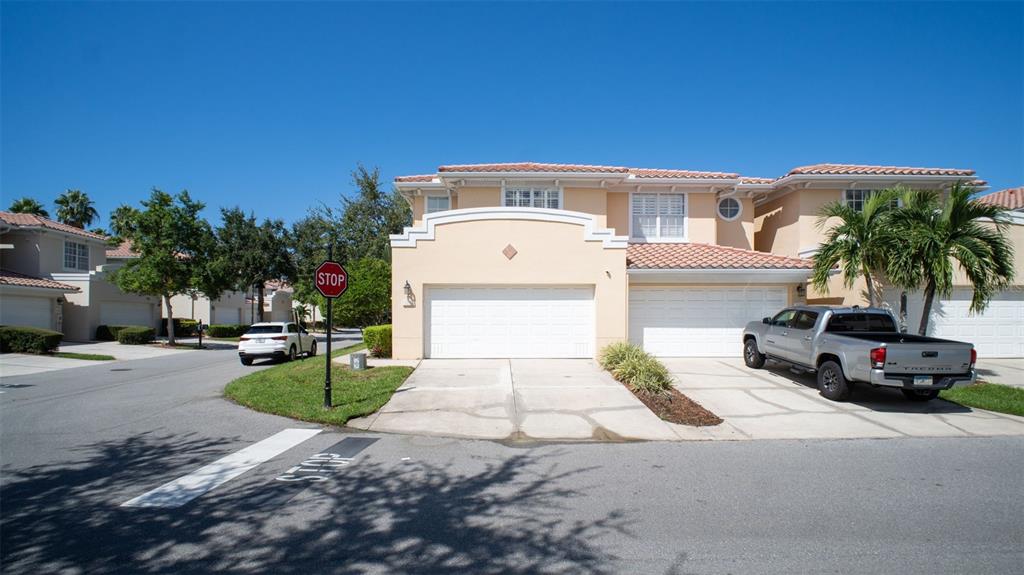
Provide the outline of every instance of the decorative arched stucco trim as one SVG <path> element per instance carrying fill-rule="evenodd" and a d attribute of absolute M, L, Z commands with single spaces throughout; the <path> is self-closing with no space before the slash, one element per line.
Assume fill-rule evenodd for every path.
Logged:
<path fill-rule="evenodd" d="M 418 240 L 434 240 L 436 226 L 456 223 L 492 220 L 520 220 L 539 221 L 579 225 L 583 227 L 583 241 L 601 241 L 605 248 L 626 249 L 628 242 L 627 236 L 615 236 L 612 230 L 599 228 L 593 215 L 574 211 L 538 208 L 518 207 L 486 207 L 451 210 L 426 214 L 420 227 L 406 227 L 402 234 L 389 235 L 392 248 L 415 247 Z"/>

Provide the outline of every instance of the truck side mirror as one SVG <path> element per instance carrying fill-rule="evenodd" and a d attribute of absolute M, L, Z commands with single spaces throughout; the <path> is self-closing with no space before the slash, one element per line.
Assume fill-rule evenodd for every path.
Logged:
<path fill-rule="evenodd" d="M 770 325 L 771 321 L 771 318 L 769 317 L 765 317 L 761 320 L 763 324 Z"/>

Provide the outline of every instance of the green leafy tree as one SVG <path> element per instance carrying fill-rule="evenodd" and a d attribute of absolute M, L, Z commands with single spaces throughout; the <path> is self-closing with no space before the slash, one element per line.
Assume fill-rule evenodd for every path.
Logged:
<path fill-rule="evenodd" d="M 894 211 L 890 220 L 892 233 L 888 237 L 886 274 L 893 285 L 908 290 L 924 289 L 924 303 L 918 334 L 926 335 L 931 310 L 936 294 L 946 298 L 952 293 L 955 271 L 958 266 L 973 286 L 973 294 L 970 309 L 973 314 L 984 311 L 992 297 L 1009 285 L 1014 280 L 1014 258 L 1012 245 L 1005 235 L 1009 220 L 1007 211 L 1000 207 L 971 200 L 971 195 L 975 190 L 970 186 L 959 183 L 953 186 L 945 200 L 935 191 L 906 191 L 901 195 L 903 207 Z"/>
<path fill-rule="evenodd" d="M 69 189 L 59 196 L 54 202 L 57 207 L 56 215 L 58 221 L 79 228 L 84 229 L 95 221 L 100 219 L 98 211 L 95 209 L 93 201 L 82 191 Z"/>
<path fill-rule="evenodd" d="M 391 267 L 388 261 L 376 258 L 364 258 L 345 264 L 348 275 L 348 287 L 343 296 L 335 300 L 332 308 L 334 326 L 363 327 L 388 323 L 391 311 Z M 323 311 L 326 318 L 325 305 Z"/>
<path fill-rule="evenodd" d="M 342 196 L 342 210 L 339 218 L 330 208 L 326 209 L 326 220 L 337 220 L 336 230 L 338 234 L 339 251 L 336 255 L 344 261 L 352 261 L 364 258 L 375 258 L 390 261 L 390 245 L 389 234 L 400 233 L 404 226 L 411 224 L 411 210 L 408 204 L 397 192 L 383 190 L 378 169 L 368 170 L 360 164 L 352 174 L 353 183 L 359 192 L 354 199 Z"/>
<path fill-rule="evenodd" d="M 113 282 L 126 292 L 161 297 L 167 312 L 168 342 L 173 345 L 175 340 L 171 299 L 174 295 L 199 292 L 214 300 L 227 286 L 228 282 L 213 263 L 217 246 L 210 224 L 198 216 L 205 205 L 191 199 L 187 191 L 181 191 L 176 197 L 154 188 L 149 199 L 142 202 L 142 208 L 132 217 L 126 236 L 140 256 L 130 261 L 122 268 L 113 273 Z"/>
<path fill-rule="evenodd" d="M 217 267 L 220 273 L 231 279 L 234 290 L 243 291 L 252 286 L 256 288 L 258 321 L 264 321 L 264 306 L 265 282 L 274 279 L 289 278 L 294 275 L 294 265 L 289 248 L 288 232 L 282 221 L 265 219 L 260 225 L 253 214 L 246 215 L 240 208 L 222 209 L 222 226 L 217 229 L 218 249 Z"/>
<path fill-rule="evenodd" d="M 312 210 L 306 217 L 293 223 L 289 235 L 293 265 L 292 276 L 288 278 L 293 288 L 293 300 L 312 306 L 321 307 L 325 300 L 314 287 L 313 275 L 315 268 L 327 258 L 326 244 L 333 238 L 338 238 L 338 223 L 328 219 L 321 210 Z"/>
<path fill-rule="evenodd" d="M 840 268 L 846 289 L 852 288 L 858 277 L 863 276 L 866 281 L 869 305 L 876 305 L 875 281 L 886 263 L 889 231 L 887 219 L 893 208 L 899 189 L 888 189 L 873 194 L 864 202 L 862 211 L 857 211 L 843 202 L 832 202 L 823 207 L 817 221 L 818 230 L 829 226 L 825 239 L 814 258 L 812 285 L 820 292 L 827 293 L 829 280 L 835 268 Z"/>
<path fill-rule="evenodd" d="M 31 214 L 47 218 L 49 217 L 49 213 L 39 201 L 29 197 L 23 197 L 16 200 L 9 206 L 9 211 L 15 213 L 20 213 Z"/>

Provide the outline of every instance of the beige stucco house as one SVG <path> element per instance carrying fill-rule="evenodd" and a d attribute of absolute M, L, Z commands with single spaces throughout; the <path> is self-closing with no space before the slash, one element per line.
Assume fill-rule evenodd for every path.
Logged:
<path fill-rule="evenodd" d="M 731 173 L 578 165 L 524 163 L 442 166 L 435 174 L 396 178 L 396 186 L 413 207 L 413 225 L 392 238 L 394 354 L 398 358 L 527 357 L 593 357 L 608 343 L 629 339 L 662 356 L 737 356 L 740 330 L 747 321 L 767 315 L 799 299 L 811 265 L 809 260 L 754 251 L 754 200 L 761 192 L 762 180 L 742 178 Z"/>
<path fill-rule="evenodd" d="M 0 242 L 10 247 L 0 251 L 0 268 L 4 269 L 0 292 L 0 323 L 8 325 L 28 325 L 61 331 L 68 341 L 88 341 L 94 338 L 97 326 L 104 324 L 156 326 L 159 318 L 159 304 L 157 298 L 124 293 L 109 281 L 109 273 L 120 265 L 116 260 L 107 261 L 106 237 L 35 215 L 0 212 Z"/>
<path fill-rule="evenodd" d="M 808 286 L 811 260 L 826 232 L 815 225 L 822 205 L 841 200 L 857 207 L 873 191 L 898 184 L 941 191 L 959 180 L 983 185 L 970 170 L 822 164 L 797 168 L 779 178 L 749 178 L 730 173 L 582 165 L 515 163 L 441 166 L 434 174 L 395 178 L 395 185 L 413 208 L 413 225 L 392 237 L 394 353 L 397 358 L 528 357 L 592 357 L 610 342 L 629 340 L 660 356 L 736 356 L 742 325 L 797 302 L 865 304 L 863 282 L 847 290 L 836 276 L 828 293 L 818 293 Z M 1015 289 L 994 300 L 990 313 L 972 317 L 962 308 L 970 290 L 958 289 L 954 297 L 937 305 L 932 333 L 976 342 L 982 355 L 1007 357 L 1024 356 L 1024 303 Z M 1010 230 L 1015 242 L 1024 248 L 1024 225 Z M 914 325 L 915 295 L 910 295 L 908 324 Z M 889 290 L 886 298 L 896 310 L 900 295 Z"/>

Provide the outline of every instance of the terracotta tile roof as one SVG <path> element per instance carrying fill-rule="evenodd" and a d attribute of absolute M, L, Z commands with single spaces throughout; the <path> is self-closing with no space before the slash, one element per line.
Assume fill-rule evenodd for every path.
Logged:
<path fill-rule="evenodd" d="M 438 172 L 442 173 L 447 172 L 530 172 L 583 173 L 628 173 L 629 168 L 621 167 L 575 164 L 564 164 L 523 162 L 518 163 L 469 164 L 465 165 L 447 165 L 439 167 Z"/>
<path fill-rule="evenodd" d="M 740 177 L 740 184 L 770 184 L 776 180 L 772 178 L 752 177 Z"/>
<path fill-rule="evenodd" d="M 125 240 L 115 248 L 109 249 L 106 250 L 106 257 L 118 259 L 139 257 L 139 254 L 132 249 L 131 243 L 129 240 Z"/>
<path fill-rule="evenodd" d="M 46 218 L 31 214 L 17 213 L 4 211 L 0 211 L 0 221 L 8 224 L 14 227 L 37 228 L 44 228 L 104 241 L 107 239 L 106 236 L 100 235 Z"/>
<path fill-rule="evenodd" d="M 1007 209 L 1013 210 L 1024 209 L 1024 186 L 1012 188 L 994 192 L 975 198 L 979 202 L 1001 206 Z"/>
<path fill-rule="evenodd" d="M 737 178 L 739 174 L 731 173 L 696 171 L 686 170 L 634 168 L 628 168 L 629 172 L 639 178 L 687 178 L 710 179 L 730 179 Z"/>
<path fill-rule="evenodd" d="M 395 177 L 394 180 L 396 182 L 429 182 L 433 180 L 435 176 L 433 175 L 413 175 L 411 176 L 403 176 Z"/>
<path fill-rule="evenodd" d="M 627 268 L 632 269 L 812 269 L 813 260 L 782 256 L 750 250 L 700 243 L 630 243 L 627 249 Z"/>
<path fill-rule="evenodd" d="M 818 164 L 794 168 L 787 175 L 878 175 L 911 175 L 934 176 L 971 176 L 975 175 L 975 170 L 938 168 L 907 167 L 839 164 L 829 164 Z"/>
<path fill-rule="evenodd" d="M 81 290 L 77 287 L 52 280 L 36 277 L 7 270 L 0 269 L 0 285 L 4 285 L 20 287 L 38 288 L 60 290 L 64 292 L 76 292 Z"/>

